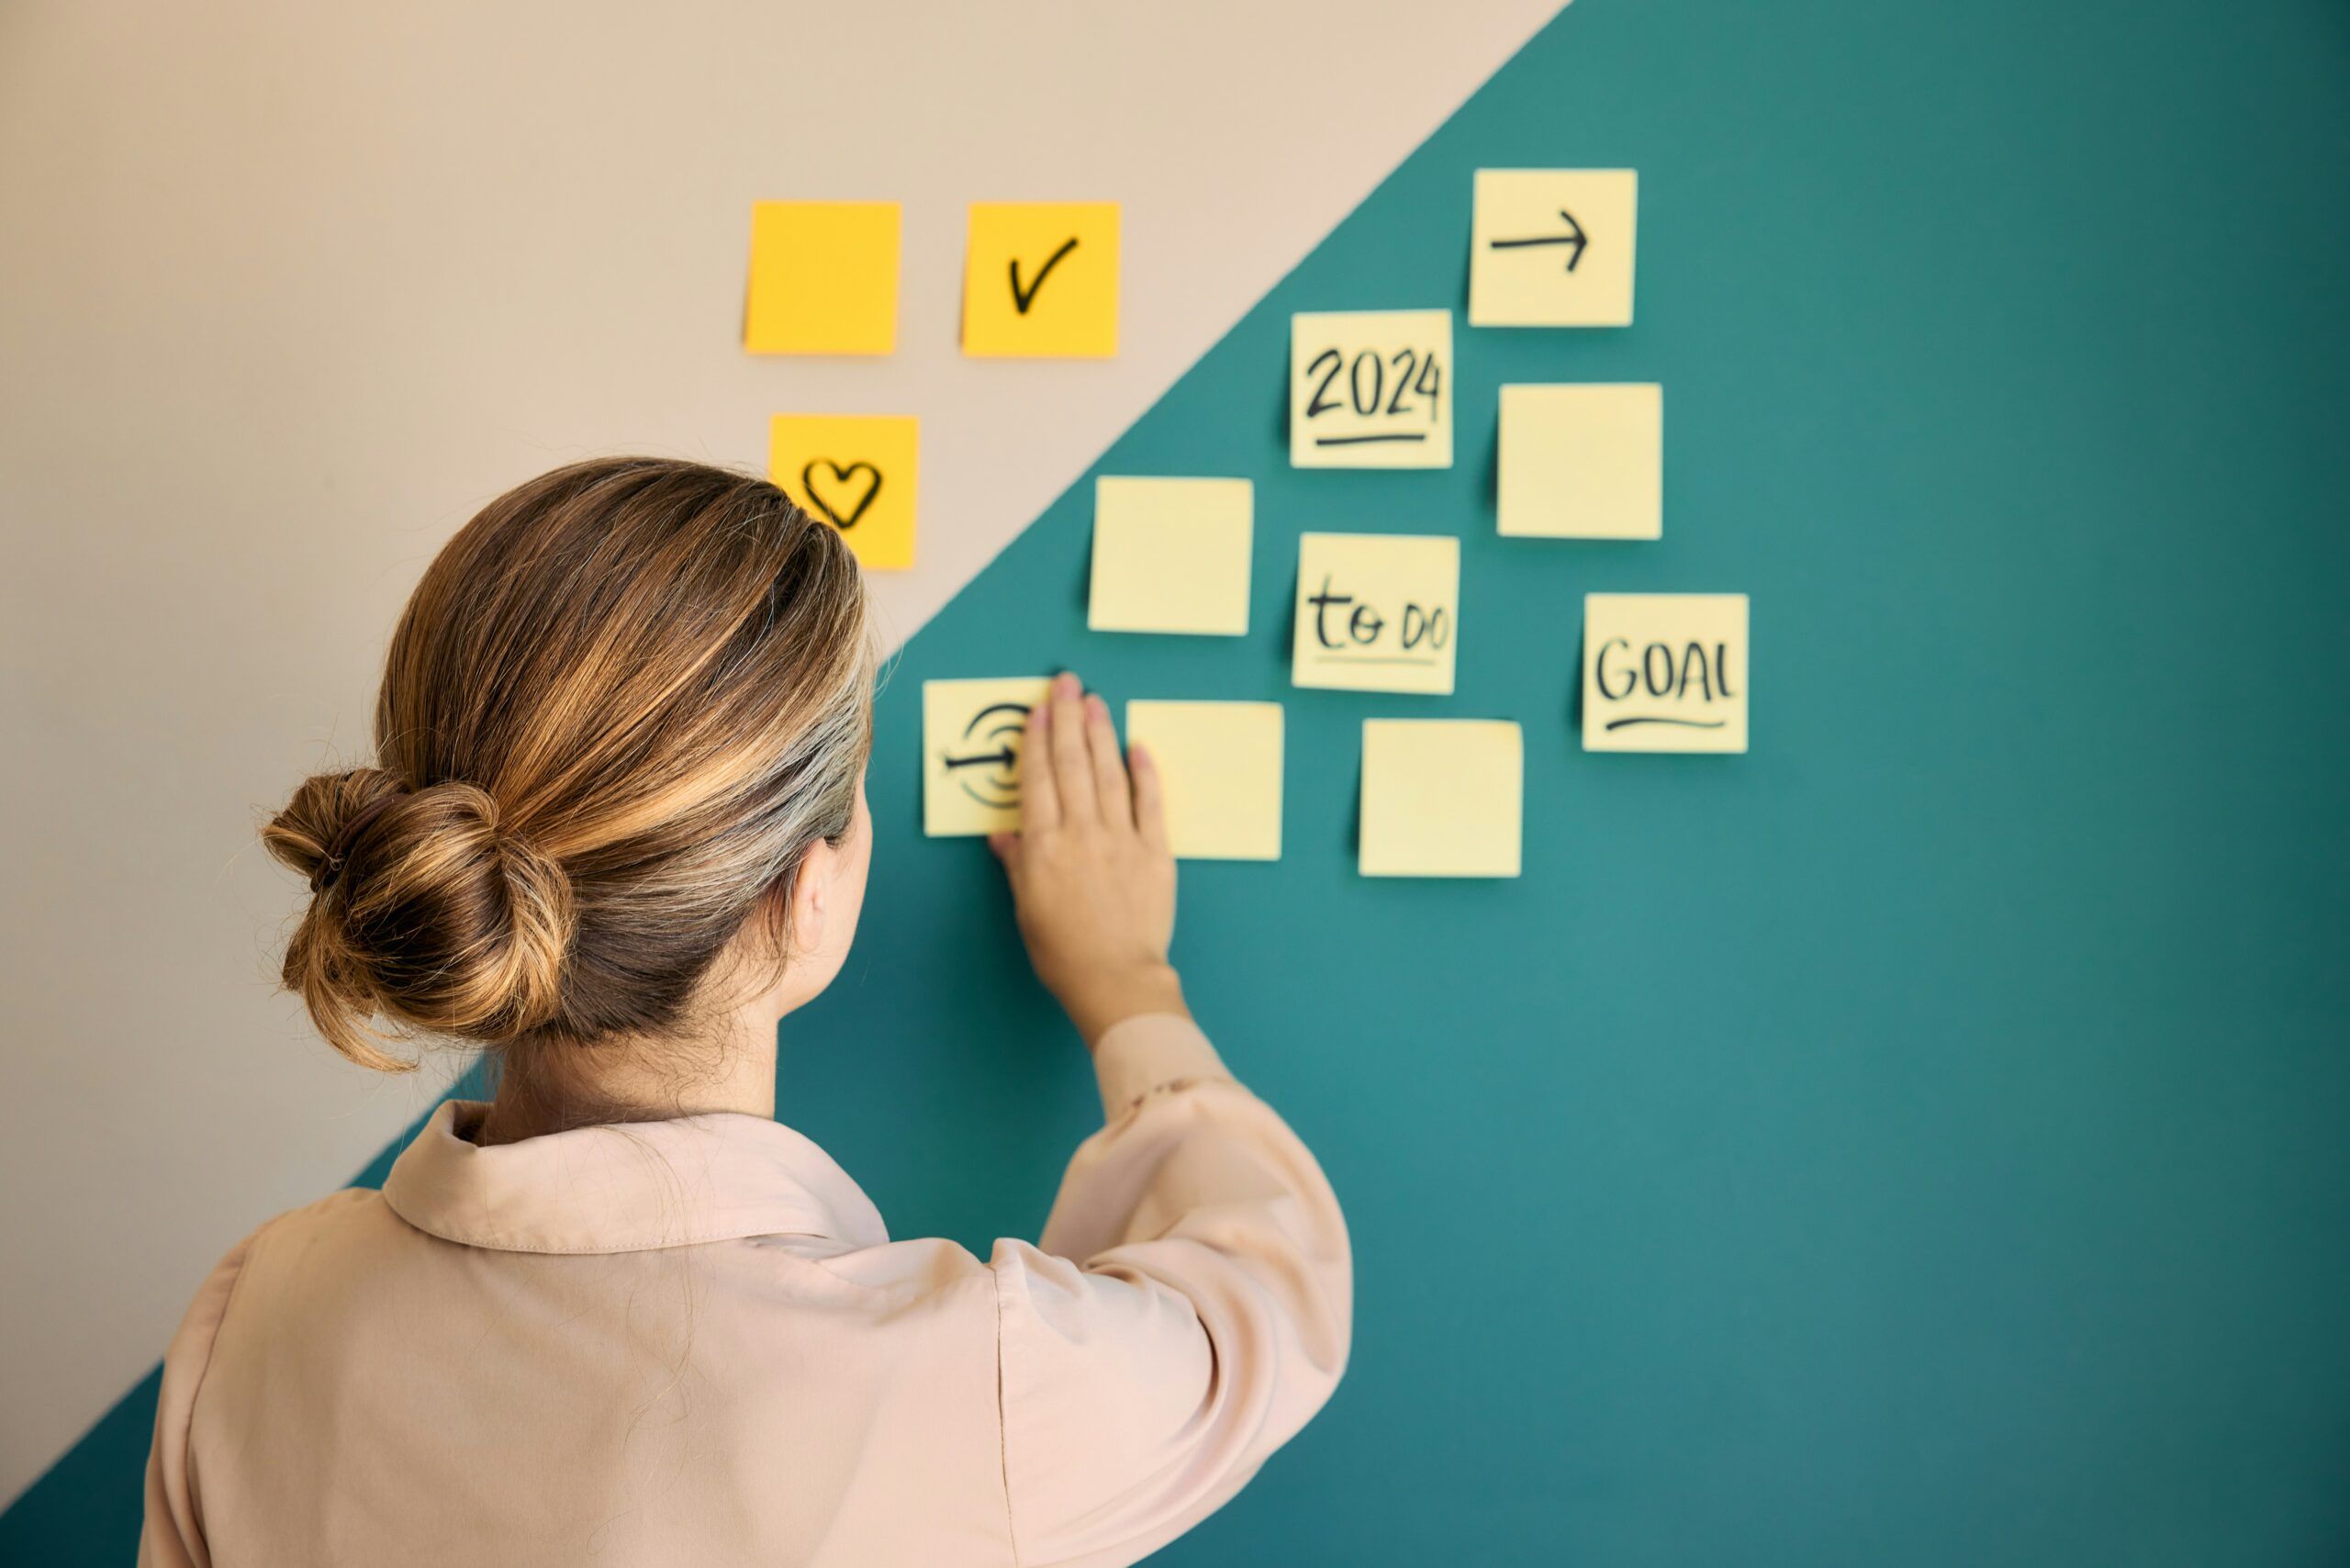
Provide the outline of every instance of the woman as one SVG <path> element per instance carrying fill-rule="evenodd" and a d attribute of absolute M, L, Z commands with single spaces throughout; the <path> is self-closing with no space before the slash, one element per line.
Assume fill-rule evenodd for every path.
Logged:
<path fill-rule="evenodd" d="M 1313 1157 L 1272 1112 L 1237 1083 L 1190 1017 L 1169 963 L 1175 879 L 1149 759 L 1121 757 L 1104 705 L 1064 675 L 1027 723 L 1022 833 L 997 839 L 1034 966 L 1091 1050 L 1106 1125 L 1078 1148 L 1039 1243 L 998 1240 L 985 1261 L 947 1240 L 890 1241 L 871 1202 L 819 1148 L 773 1119 L 778 1023 L 838 973 L 856 927 L 871 840 L 864 797 L 874 666 L 859 577 L 843 541 L 767 483 L 690 464 L 625 458 L 568 466 L 493 501 L 431 564 L 395 633 L 376 715 L 377 765 L 310 778 L 263 835 L 313 890 L 283 969 L 329 1042 L 371 1068 L 408 1065 L 386 1045 L 414 1035 L 478 1042 L 497 1053 L 495 1099 L 442 1103 L 377 1192 L 348 1190 L 263 1225 L 203 1285 L 165 1360 L 140 1559 L 147 1563 L 1115 1564 L 1141 1558 L 1218 1506 L 1327 1399 L 1348 1353 L 1351 1265 L 1341 1212 Z"/>

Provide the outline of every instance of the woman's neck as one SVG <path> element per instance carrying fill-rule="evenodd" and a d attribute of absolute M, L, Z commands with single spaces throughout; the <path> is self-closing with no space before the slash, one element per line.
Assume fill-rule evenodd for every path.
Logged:
<path fill-rule="evenodd" d="M 695 1043 L 606 1041 L 589 1045 L 553 1043 L 509 1056 L 502 1064 L 497 1092 L 476 1140 L 486 1147 L 587 1126 L 660 1120 L 719 1112 L 774 1116 L 778 1016 L 771 1007 L 754 1004 L 726 1016 L 720 1036 Z"/>

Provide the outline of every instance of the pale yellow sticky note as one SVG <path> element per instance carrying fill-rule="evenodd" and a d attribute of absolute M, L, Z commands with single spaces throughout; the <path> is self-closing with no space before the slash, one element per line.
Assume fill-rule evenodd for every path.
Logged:
<path fill-rule="evenodd" d="M 1583 738 L 1586 751 L 1742 753 L 1748 749 L 1748 597 L 1742 594 L 1700 595 L 1587 594 L 1583 633 Z"/>
<path fill-rule="evenodd" d="M 1505 535 L 1653 541 L 1662 535 L 1662 388 L 1654 384 L 1617 385 L 1505 385 L 1499 391 L 1498 532 Z"/>
<path fill-rule="evenodd" d="M 1632 321 L 1638 174 L 1632 170 L 1480 170 L 1475 174 L 1469 320 L 1472 326 L 1628 326 Z"/>
<path fill-rule="evenodd" d="M 1050 680 L 1041 678 L 924 681 L 923 685 L 924 832 L 929 836 L 978 835 L 1021 826 L 1020 756 L 1030 710 L 1046 698 Z"/>
<path fill-rule="evenodd" d="M 1298 687 L 1438 694 L 1453 691 L 1458 624 L 1459 539 L 1449 536 L 1308 533 L 1301 534 L 1292 680 Z"/>
<path fill-rule="evenodd" d="M 1088 626 L 1096 631 L 1239 635 L 1248 633 L 1254 487 L 1248 479 L 1102 476 L 1097 479 Z"/>
<path fill-rule="evenodd" d="M 1364 722 L 1359 857 L 1359 871 L 1365 876 L 1432 877 L 1515 877 L 1520 874 L 1524 749 L 1520 726 L 1514 722 L 1465 720 L 1371 720 Z"/>
<path fill-rule="evenodd" d="M 913 565 L 920 421 L 907 416 L 776 415 L 771 421 L 769 477 L 799 504 L 840 530 L 861 564 L 872 569 L 901 569 Z"/>
<path fill-rule="evenodd" d="M 1292 317 L 1290 410 L 1291 461 L 1295 467 L 1442 468 L 1451 465 L 1452 404 L 1451 313 L 1448 310 L 1402 310 L 1356 313 L 1299 313 Z"/>
<path fill-rule="evenodd" d="M 969 207 L 961 342 L 967 355 L 1000 357 L 1111 357 L 1118 352 L 1120 208 L 1117 203 L 979 203 Z"/>
<path fill-rule="evenodd" d="M 1132 700 L 1126 708 L 1126 743 L 1145 746 L 1162 780 L 1168 828 L 1172 852 L 1179 857 L 1275 861 L 1281 855 L 1284 714 L 1281 704 L 1269 702 Z"/>
<path fill-rule="evenodd" d="M 751 263 L 745 317 L 745 348 L 754 353 L 887 355 L 894 351 L 899 286 L 901 215 L 895 202 L 755 202 Z"/>

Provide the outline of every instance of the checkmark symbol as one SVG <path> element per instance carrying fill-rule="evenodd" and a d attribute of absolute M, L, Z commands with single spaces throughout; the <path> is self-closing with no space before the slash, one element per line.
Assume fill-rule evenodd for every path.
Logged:
<path fill-rule="evenodd" d="M 1063 242 L 1039 268 L 1033 281 L 1024 290 L 1018 260 L 1014 258 L 1008 263 L 1011 288 L 1016 311 L 1024 316 L 1029 310 L 1037 292 L 1057 265 L 1078 246 L 1079 241 L 1073 237 Z"/>

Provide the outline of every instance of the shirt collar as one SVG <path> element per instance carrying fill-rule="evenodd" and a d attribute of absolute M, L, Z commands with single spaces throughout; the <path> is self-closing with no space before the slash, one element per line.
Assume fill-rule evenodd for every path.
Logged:
<path fill-rule="evenodd" d="M 613 1253 L 770 1235 L 812 1236 L 863 1248 L 889 1239 L 879 1213 L 855 1182 L 811 1139 L 768 1118 L 733 1113 L 704 1114 L 673 1120 L 588 1126 L 486 1148 L 470 1141 L 487 1103 L 453 1100 L 442 1103 L 395 1162 L 381 1191 L 390 1207 L 415 1228 L 456 1243 L 508 1250 L 551 1253 Z"/>

